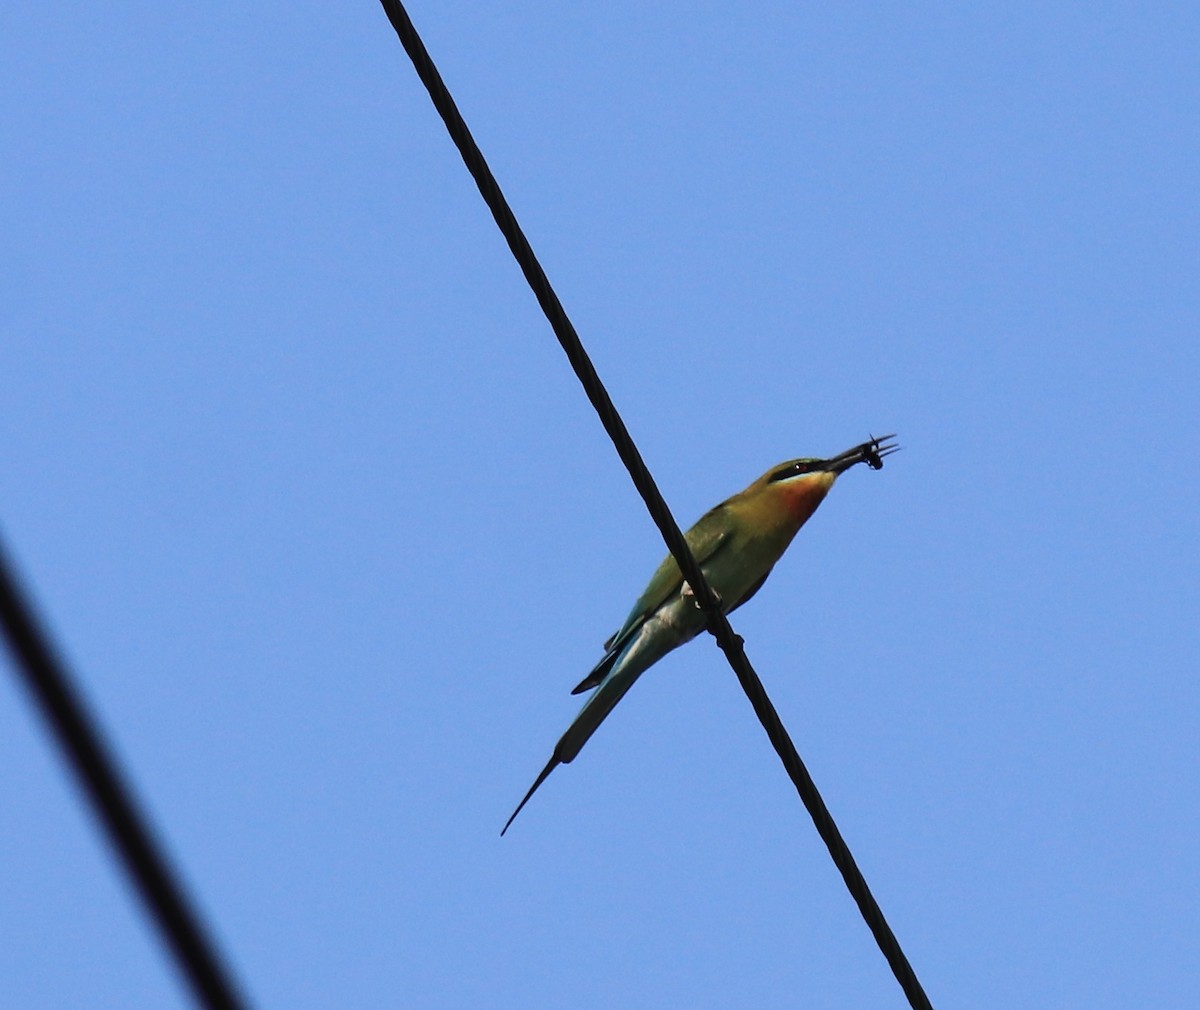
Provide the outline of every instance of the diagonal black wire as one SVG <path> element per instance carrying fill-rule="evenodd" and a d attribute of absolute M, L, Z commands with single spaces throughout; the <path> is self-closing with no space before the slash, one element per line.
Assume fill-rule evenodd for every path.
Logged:
<path fill-rule="evenodd" d="M 932 1010 L 931 1004 L 879 907 L 759 679 L 744 653 L 743 643 L 720 610 L 712 592 L 581 343 L 578 336 L 400 0 L 380 0 L 383 7 L 537 299 L 637 489 L 708 619 L 708 630 L 715 636 L 796 788 L 869 928 L 914 1010 Z"/>
<path fill-rule="evenodd" d="M 167 863 L 99 731 L 74 688 L 70 678 L 20 588 L 13 569 L 0 542 L 0 619 L 16 669 L 42 712 L 128 874 L 192 990 L 198 1005 L 216 1010 L 239 1010 L 250 1005 L 243 1001 L 180 884 Z"/>

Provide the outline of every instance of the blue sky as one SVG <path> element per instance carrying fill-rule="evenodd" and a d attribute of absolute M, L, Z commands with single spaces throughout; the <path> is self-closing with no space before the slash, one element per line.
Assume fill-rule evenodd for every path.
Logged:
<path fill-rule="evenodd" d="M 246 989 L 259 1007 L 902 1007 L 903 1001 L 723 658 L 707 640 L 678 651 L 643 678 L 572 766 L 556 771 L 502 841 L 497 832 L 577 708 L 567 692 L 592 665 L 664 549 L 377 5 L 270 4 L 38 6 L 8 10 L 0 37 L 0 227 L 0 526 L 81 684 Z M 410 10 L 681 524 L 788 456 L 832 453 L 887 430 L 906 445 L 882 472 L 847 473 L 735 626 L 932 999 L 940 1007 L 1190 1007 L 1200 986 L 1197 747 L 1200 247 L 1200 11 L 1193 4 L 657 5 L 417 4 Z M 0 677 L 0 970 L 5 1004 L 27 1009 L 189 1005 L 19 687 Z"/>

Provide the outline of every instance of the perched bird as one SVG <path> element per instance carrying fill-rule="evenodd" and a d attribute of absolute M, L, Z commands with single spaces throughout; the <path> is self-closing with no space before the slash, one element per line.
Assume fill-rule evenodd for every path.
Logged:
<path fill-rule="evenodd" d="M 801 527 L 816 510 L 840 474 L 861 461 L 878 470 L 884 457 L 898 450 L 890 435 L 865 442 L 829 459 L 797 458 L 773 467 L 746 488 L 708 511 L 685 535 L 686 542 L 726 614 L 736 609 L 756 593 Z M 669 555 L 661 564 L 619 630 L 605 644 L 605 656 L 573 690 L 573 695 L 595 689 L 557 744 L 550 759 L 503 828 L 501 835 L 556 766 L 571 762 L 597 728 L 643 672 L 669 652 L 697 635 L 707 623 L 674 557 Z"/>

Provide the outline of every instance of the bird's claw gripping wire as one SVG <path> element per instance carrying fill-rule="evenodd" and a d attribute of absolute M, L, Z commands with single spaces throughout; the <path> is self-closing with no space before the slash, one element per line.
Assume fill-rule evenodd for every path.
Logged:
<path fill-rule="evenodd" d="M 701 604 L 695 593 L 689 583 L 685 580 L 682 585 L 681 592 L 681 596 L 692 598 L 694 606 L 698 609 L 702 609 Z M 721 596 L 717 591 L 710 586 L 711 593 L 719 609 L 722 604 Z"/>

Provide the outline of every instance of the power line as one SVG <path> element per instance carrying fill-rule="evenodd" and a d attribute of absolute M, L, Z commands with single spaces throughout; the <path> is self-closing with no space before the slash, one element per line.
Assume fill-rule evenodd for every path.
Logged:
<path fill-rule="evenodd" d="M 199 1004 L 212 1010 L 241 1010 L 249 1005 L 240 997 L 230 975 L 155 839 L 98 728 L 75 689 L 46 632 L 39 625 L 0 542 L 0 617 L 16 671 L 34 698 L 125 869 Z"/>
<path fill-rule="evenodd" d="M 759 679 L 744 653 L 743 642 L 727 621 L 624 424 L 596 372 L 576 332 L 400 0 L 380 0 L 387 15 L 541 307 L 576 374 L 665 541 L 707 617 L 707 625 L 728 660 L 796 788 L 871 932 L 914 1010 L 932 1010 L 931 1004 L 879 907 Z"/>

